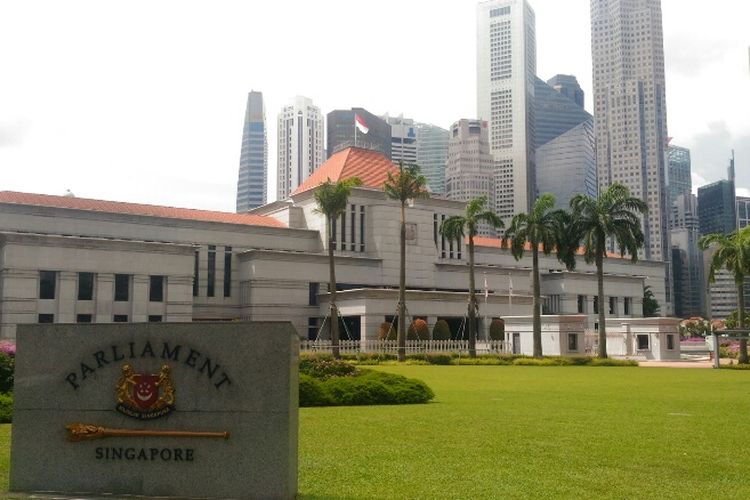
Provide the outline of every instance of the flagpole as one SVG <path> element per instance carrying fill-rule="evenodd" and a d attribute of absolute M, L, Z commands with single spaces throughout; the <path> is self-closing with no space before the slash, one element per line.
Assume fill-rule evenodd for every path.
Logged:
<path fill-rule="evenodd" d="M 354 137 L 355 141 L 354 142 L 354 147 L 357 147 L 357 128 L 358 130 L 357 121 L 357 116 L 355 112 L 354 123 Z"/>

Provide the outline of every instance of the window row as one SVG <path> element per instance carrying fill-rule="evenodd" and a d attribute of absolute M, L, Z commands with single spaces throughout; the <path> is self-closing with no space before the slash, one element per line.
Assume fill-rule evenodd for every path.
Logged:
<path fill-rule="evenodd" d="M 216 293 L 216 269 L 217 249 L 216 245 L 207 245 L 207 252 L 206 291 L 206 297 L 215 297 Z M 224 246 L 223 288 L 223 297 L 231 297 L 232 250 L 232 246 Z M 200 270 L 200 250 L 195 250 L 194 258 L 193 297 L 199 296 L 201 275 Z"/>
<path fill-rule="evenodd" d="M 39 289 L 38 298 L 44 300 L 53 300 L 57 298 L 57 286 L 59 271 L 41 270 L 39 274 Z M 77 282 L 77 299 L 83 301 L 94 300 L 95 290 L 96 274 L 91 272 L 79 272 Z M 131 291 L 132 275 L 126 274 L 115 274 L 114 285 L 114 302 L 128 302 L 131 298 Z M 153 275 L 149 277 L 149 302 L 164 302 L 165 276 Z"/>
<path fill-rule="evenodd" d="M 38 314 L 38 323 L 43 324 L 47 324 L 54 323 L 55 315 L 53 314 Z M 93 323 L 93 314 L 76 314 L 76 323 Z M 115 314 L 113 317 L 112 322 L 116 323 L 129 321 L 129 315 Z M 148 315 L 148 322 L 162 322 L 162 315 Z"/>

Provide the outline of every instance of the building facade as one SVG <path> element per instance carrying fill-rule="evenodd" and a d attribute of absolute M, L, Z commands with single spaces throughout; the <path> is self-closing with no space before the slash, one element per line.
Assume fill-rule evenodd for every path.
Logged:
<path fill-rule="evenodd" d="M 403 116 L 395 117 L 386 116 L 380 117 L 387 122 L 391 128 L 391 158 L 394 164 L 402 163 L 406 165 L 418 164 L 417 157 L 418 144 L 417 129 L 415 125 L 414 120 L 403 118 Z"/>
<path fill-rule="evenodd" d="M 672 206 L 672 213 L 670 218 L 674 290 L 675 316 L 683 318 L 695 316 L 703 316 L 705 312 L 705 292 L 702 254 L 698 247 L 698 241 L 700 237 L 698 216 L 697 199 L 695 195 L 682 193 L 678 195 Z"/>
<path fill-rule="evenodd" d="M 248 95 L 243 131 L 236 199 L 236 212 L 243 212 L 266 203 L 268 155 L 267 135 L 263 97 L 261 92 L 251 91 Z"/>
<path fill-rule="evenodd" d="M 736 196 L 737 227 L 741 229 L 750 225 L 750 197 L 746 197 Z"/>
<path fill-rule="evenodd" d="M 435 195 L 443 195 L 445 192 L 445 172 L 448 154 L 450 132 L 440 127 L 430 124 L 416 123 L 417 137 L 417 163 L 420 167 L 423 174 L 427 180 L 428 189 Z"/>
<path fill-rule="evenodd" d="M 698 188 L 698 208 L 699 226 L 701 235 L 716 233 L 727 234 L 735 230 L 737 226 L 737 220 L 734 182 L 730 180 L 721 180 L 711 184 Z"/>
<path fill-rule="evenodd" d="M 690 196 L 692 192 L 691 163 L 690 150 L 685 148 L 674 145 L 668 145 L 668 176 L 669 182 L 668 186 L 669 200 L 669 207 L 672 207 L 679 195 Z M 674 224 L 670 220 L 670 227 Z"/>
<path fill-rule="evenodd" d="M 547 84 L 552 88 L 572 101 L 580 108 L 585 108 L 585 95 L 575 76 L 558 74 L 547 81 Z"/>
<path fill-rule="evenodd" d="M 593 128 L 593 117 L 582 108 L 578 103 L 556 89 L 559 88 L 583 101 L 583 95 L 574 76 L 558 75 L 549 82 L 558 82 L 554 88 L 538 78 L 534 78 L 535 84 L 534 107 L 536 147 L 536 184 L 537 194 L 548 193 L 554 194 L 557 208 L 568 208 L 570 199 L 577 194 L 584 194 L 596 198 L 598 193 Z"/>
<path fill-rule="evenodd" d="M 535 13 L 526 0 L 490 0 L 478 4 L 477 13 L 477 107 L 478 119 L 488 122 L 490 151 L 495 161 L 494 203 L 496 214 L 507 220 L 517 213 L 528 212 L 536 196 L 534 121 L 533 98 L 536 63 Z"/>
<path fill-rule="evenodd" d="M 447 199 L 463 202 L 483 196 L 487 198 L 489 203 L 488 207 L 492 207 L 494 203 L 494 161 L 490 152 L 488 126 L 486 121 L 463 119 L 451 125 L 447 160 L 445 172 L 445 195 Z M 488 228 L 483 228 L 481 233 L 489 235 Z"/>
<path fill-rule="evenodd" d="M 365 148 L 380 152 L 390 159 L 392 138 L 391 127 L 386 121 L 362 108 L 353 108 L 349 110 L 334 110 L 327 114 L 326 122 L 327 132 L 327 145 L 326 152 L 329 158 L 339 151 L 348 147 L 356 147 Z M 359 116 L 365 123 L 369 131 L 365 134 L 355 130 L 355 115 Z"/>
<path fill-rule="evenodd" d="M 363 179 L 364 185 L 354 189 L 345 213 L 335 222 L 333 242 L 338 282 L 338 305 L 352 338 L 376 339 L 380 326 L 395 314 L 398 298 L 400 230 L 399 223 L 400 203 L 383 197 L 382 181 L 396 169 L 387 157 L 368 150 L 354 148 L 336 153 L 287 199 L 273 202 L 248 213 L 236 214 L 0 191 L 0 337 L 12 340 L 16 324 L 46 322 L 106 322 L 274 320 L 291 321 L 303 339 L 327 335 L 322 326 L 328 314 L 328 244 L 326 219 L 315 210 L 314 189 L 323 177 L 335 180 L 355 175 Z M 454 336 L 460 335 L 468 297 L 467 253 L 464 245 L 442 239 L 438 227 L 445 218 L 463 213 L 464 203 L 437 198 L 415 200 L 407 210 L 407 301 L 410 318 L 424 317 L 431 328 L 439 318 L 450 322 Z M 530 256 L 518 261 L 494 238 L 476 239 L 476 273 L 486 278 L 486 299 L 479 304 L 485 332 L 491 318 L 531 314 Z M 594 327 L 597 284 L 594 268 L 581 260 L 575 273 L 564 271 L 553 256 L 541 256 L 542 289 L 552 314 L 583 315 L 588 328 Z M 605 290 L 612 317 L 635 318 L 642 316 L 643 279 L 663 283 L 663 268 L 659 263 L 607 258 Z M 658 301 L 664 300 L 664 288 L 653 287 Z"/>
<path fill-rule="evenodd" d="M 291 104 L 283 108 L 278 116 L 277 199 L 285 199 L 325 160 L 324 155 L 323 116 L 318 107 L 314 105 L 311 99 L 305 97 L 297 96 Z"/>

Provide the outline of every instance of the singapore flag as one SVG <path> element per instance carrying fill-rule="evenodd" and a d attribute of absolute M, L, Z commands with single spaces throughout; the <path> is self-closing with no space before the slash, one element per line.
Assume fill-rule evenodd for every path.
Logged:
<path fill-rule="evenodd" d="M 355 114 L 355 125 L 356 127 L 361 133 L 366 134 L 368 133 L 369 129 L 364 120 L 357 114 Z"/>

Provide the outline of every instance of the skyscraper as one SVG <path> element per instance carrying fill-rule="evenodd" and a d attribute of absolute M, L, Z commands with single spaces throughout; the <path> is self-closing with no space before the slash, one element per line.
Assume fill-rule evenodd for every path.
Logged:
<path fill-rule="evenodd" d="M 668 180 L 669 206 L 671 207 L 679 195 L 684 195 L 688 196 L 692 193 L 691 162 L 690 151 L 689 149 L 673 145 L 668 145 Z"/>
<path fill-rule="evenodd" d="M 486 121 L 463 119 L 451 125 L 447 161 L 445 173 L 445 196 L 449 199 L 459 201 L 468 201 L 476 197 L 487 196 L 491 207 L 493 202 L 491 185 L 493 184 L 494 164 L 489 148 L 488 126 Z M 481 233 L 487 234 L 486 230 Z"/>
<path fill-rule="evenodd" d="M 386 121 L 371 113 L 363 108 L 353 108 L 349 110 L 335 110 L 327 113 L 327 154 L 329 158 L 341 149 L 352 146 L 379 151 L 391 159 L 391 144 L 392 140 L 391 127 Z M 355 115 L 359 116 L 364 122 L 369 130 L 365 133 L 355 131 Z"/>
<path fill-rule="evenodd" d="M 431 124 L 417 123 L 417 163 L 421 168 L 422 174 L 426 177 L 428 187 L 434 195 L 443 195 L 445 192 L 445 172 L 448 153 L 448 148 L 450 132 L 440 127 Z"/>
<path fill-rule="evenodd" d="M 391 128 L 391 159 L 396 166 L 402 161 L 404 165 L 417 164 L 417 139 L 416 128 L 413 119 L 407 119 L 402 116 L 392 117 L 386 115 L 381 118 L 387 122 Z"/>
<path fill-rule="evenodd" d="M 737 222 L 736 212 L 735 189 L 734 182 L 729 180 L 721 180 L 711 184 L 698 188 L 698 212 L 701 235 L 716 233 L 727 234 L 735 230 Z"/>
<path fill-rule="evenodd" d="M 495 211 L 506 220 L 516 213 L 528 211 L 536 195 L 533 97 L 536 66 L 535 13 L 526 0 L 490 0 L 479 3 L 477 11 L 477 99 L 478 119 L 488 121 L 490 151 L 495 161 L 494 185 Z"/>
<path fill-rule="evenodd" d="M 581 108 L 584 108 L 585 95 L 575 76 L 558 74 L 547 81 L 548 85 L 558 92 L 574 102 Z"/>
<path fill-rule="evenodd" d="M 736 196 L 737 226 L 741 229 L 745 227 L 750 226 L 750 197 L 746 197 Z"/>
<path fill-rule="evenodd" d="M 236 200 L 236 212 L 243 212 L 266 203 L 266 195 L 268 157 L 267 133 L 265 122 L 265 109 L 261 92 L 251 91 L 248 95 L 243 131 Z"/>
<path fill-rule="evenodd" d="M 665 261 L 669 260 L 668 213 L 666 186 L 666 161 L 667 128 L 662 25 L 660 0 L 591 0 L 594 103 L 598 178 L 600 189 L 618 182 L 628 187 L 632 195 L 646 201 L 649 213 L 643 217 L 645 240 L 644 255 L 647 259 Z"/>
<path fill-rule="evenodd" d="M 699 228 L 697 198 L 688 192 L 679 194 L 673 203 L 670 218 L 674 290 L 675 315 L 679 317 L 699 316 L 704 314 L 703 257 L 698 248 Z"/>
<path fill-rule="evenodd" d="M 557 208 L 567 208 L 570 199 L 577 194 L 585 194 L 595 198 L 597 194 L 596 162 L 593 129 L 593 117 L 577 102 L 560 91 L 567 88 L 567 93 L 583 103 L 583 94 L 574 76 L 558 75 L 549 81 L 558 83 L 556 88 L 538 78 L 534 77 L 535 89 L 533 104 L 535 123 L 536 169 L 536 187 L 538 193 L 550 193 L 555 196 Z"/>
<path fill-rule="evenodd" d="M 297 96 L 291 104 L 283 108 L 278 116 L 278 155 L 277 200 L 285 199 L 324 161 L 323 148 L 323 117 L 318 107 L 313 105 L 312 100 L 305 97 Z"/>

